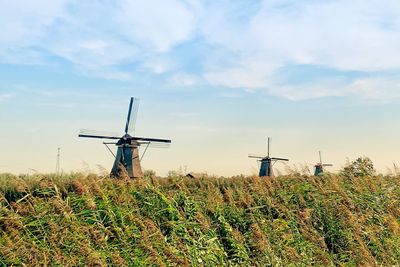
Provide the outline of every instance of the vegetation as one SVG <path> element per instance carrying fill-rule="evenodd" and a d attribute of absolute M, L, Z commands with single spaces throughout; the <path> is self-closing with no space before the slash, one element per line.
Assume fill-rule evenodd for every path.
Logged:
<path fill-rule="evenodd" d="M 374 168 L 373 163 L 371 159 L 367 157 L 360 157 L 345 166 L 342 172 L 343 175 L 348 176 L 354 176 L 358 177 L 367 176 L 372 176 L 376 174 L 376 170 Z"/>
<path fill-rule="evenodd" d="M 110 265 L 119 266 L 213 266 L 217 265 L 244 266 L 372 266 L 377 265 L 400 266 L 400 177 L 324 175 L 323 177 L 289 176 L 268 179 L 252 177 L 190 179 L 186 178 L 148 178 L 134 181 L 125 179 L 118 180 L 92 175 L 73 174 L 62 176 L 51 175 L 15 176 L 4 174 L 0 178 L 0 264 L 19 266 L 25 265 L 102 266 Z"/>

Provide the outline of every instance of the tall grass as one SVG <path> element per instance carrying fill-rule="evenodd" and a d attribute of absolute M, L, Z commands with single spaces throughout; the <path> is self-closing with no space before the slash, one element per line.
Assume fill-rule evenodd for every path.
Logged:
<path fill-rule="evenodd" d="M 138 180 L 119 180 L 83 174 L 17 176 L 0 174 L 0 264 L 7 265 L 120 266 L 213 266 L 217 265 L 248 266 L 337 266 L 396 266 L 400 265 L 400 177 L 380 177 L 347 178 L 335 175 L 316 177 L 293 175 L 267 179 L 254 177 L 188 179 L 184 178 L 153 178 Z"/>

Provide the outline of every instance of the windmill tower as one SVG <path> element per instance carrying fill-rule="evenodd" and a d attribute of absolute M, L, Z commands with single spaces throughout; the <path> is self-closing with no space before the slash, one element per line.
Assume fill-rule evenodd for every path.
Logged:
<path fill-rule="evenodd" d="M 314 175 L 317 176 L 322 174 L 323 172 L 324 174 L 324 167 L 333 166 L 332 164 L 323 164 L 322 161 L 321 151 L 319 151 L 319 156 L 320 162 L 318 163 L 314 166 L 315 168 Z"/>
<path fill-rule="evenodd" d="M 60 172 L 60 148 L 57 148 L 57 155 L 56 170 L 56 174 L 59 174 Z"/>
<path fill-rule="evenodd" d="M 274 176 L 273 171 L 273 165 L 278 161 L 289 161 L 289 159 L 284 158 L 270 157 L 270 137 L 268 137 L 267 154 L 267 156 L 260 156 L 251 154 L 250 153 L 249 158 L 256 158 L 261 164 L 259 172 L 259 177 L 269 176 L 270 177 Z"/>
<path fill-rule="evenodd" d="M 172 140 L 141 137 L 134 136 L 134 131 L 138 108 L 138 99 L 131 97 L 128 112 L 124 133 L 122 136 L 110 133 L 102 133 L 97 131 L 83 130 L 80 131 L 79 137 L 115 140 L 119 140 L 115 142 L 103 142 L 114 156 L 115 160 L 111 172 L 111 176 L 118 177 L 125 170 L 130 178 L 138 178 L 143 177 L 143 174 L 140 163 L 148 147 L 163 147 L 168 146 Z M 106 145 L 113 144 L 117 146 L 117 151 L 116 155 L 112 153 L 111 149 Z M 139 154 L 139 146 L 145 146 L 145 150 L 140 158 Z"/>

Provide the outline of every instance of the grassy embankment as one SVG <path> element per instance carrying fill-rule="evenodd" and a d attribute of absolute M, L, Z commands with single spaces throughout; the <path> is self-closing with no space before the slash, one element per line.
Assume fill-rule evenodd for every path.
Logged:
<path fill-rule="evenodd" d="M 346 178 L 334 175 L 319 178 L 295 176 L 269 179 L 250 178 L 202 179 L 198 180 L 180 179 L 159 179 L 153 178 L 131 181 L 73 174 L 60 177 L 52 175 L 21 177 L 0 174 L 0 265 L 56 265 L 75 266 L 128 265 L 132 266 L 153 265 L 205 266 L 224 265 L 296 266 L 323 265 L 371 266 L 375 265 L 400 266 L 400 177 L 382 177 Z"/>

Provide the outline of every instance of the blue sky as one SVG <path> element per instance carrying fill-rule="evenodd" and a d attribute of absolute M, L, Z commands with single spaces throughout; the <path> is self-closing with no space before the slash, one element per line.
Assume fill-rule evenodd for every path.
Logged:
<path fill-rule="evenodd" d="M 400 2 L 392 0 L 364 1 L 325 0 L 215 1 L 180 0 L 112 1 L 39 0 L 27 1 L 0 1 L 0 127 L 2 134 L 0 160 L 0 172 L 50 172 L 54 170 L 57 147 L 61 147 L 62 155 L 61 166 L 66 172 L 88 169 L 96 172 L 99 164 L 108 170 L 113 158 L 99 141 L 77 139 L 80 128 L 122 132 L 130 95 L 141 99 L 137 123 L 137 134 L 151 137 L 170 138 L 174 141 L 170 149 L 152 149 L 142 162 L 145 169 L 153 169 L 162 174 L 186 165 L 191 170 L 223 175 L 256 173 L 257 163 L 246 157 L 248 153 L 264 153 L 267 135 L 273 137 L 272 150 L 276 156 L 288 156 L 291 160 L 290 165 L 312 165 L 318 158 L 318 150 L 322 150 L 325 159 L 335 164 L 333 170 L 340 169 L 347 160 L 363 155 L 371 157 L 380 171 L 399 163 L 398 156 L 400 149 L 398 115 L 400 111 Z"/>

